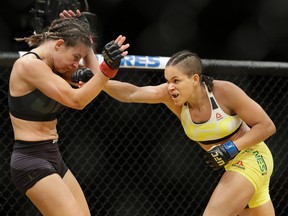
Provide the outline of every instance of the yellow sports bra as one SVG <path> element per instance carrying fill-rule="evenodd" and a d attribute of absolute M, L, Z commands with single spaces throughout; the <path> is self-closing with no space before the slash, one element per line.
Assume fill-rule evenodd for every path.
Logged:
<path fill-rule="evenodd" d="M 188 104 L 184 104 L 182 107 L 181 118 L 181 122 L 183 127 L 186 134 L 190 139 L 198 142 L 204 144 L 210 144 L 219 142 L 229 137 L 238 131 L 242 123 L 242 121 L 237 115 L 231 116 L 227 114 L 221 109 L 214 96 L 212 92 L 209 92 L 206 85 L 204 84 L 209 99 L 211 110 L 211 114 L 210 118 L 207 122 L 199 123 L 194 123 L 191 117 Z"/>

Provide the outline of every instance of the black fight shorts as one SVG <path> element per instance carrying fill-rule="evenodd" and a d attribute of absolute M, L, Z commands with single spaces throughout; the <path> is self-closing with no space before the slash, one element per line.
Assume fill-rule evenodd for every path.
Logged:
<path fill-rule="evenodd" d="M 61 154 L 59 150 L 57 141 L 50 140 L 44 141 L 29 142 L 16 140 L 14 143 L 13 150 L 10 163 L 10 171 L 13 182 L 18 189 L 25 194 L 27 190 L 40 180 L 45 177 L 52 174 L 57 173 L 63 178 L 66 173 L 68 169 L 62 158 Z"/>

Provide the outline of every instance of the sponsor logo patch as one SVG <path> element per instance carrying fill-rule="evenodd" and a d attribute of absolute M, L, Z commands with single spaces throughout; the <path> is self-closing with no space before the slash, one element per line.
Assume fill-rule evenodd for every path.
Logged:
<path fill-rule="evenodd" d="M 220 113 L 216 113 L 216 117 L 217 121 L 223 118 L 221 114 Z"/>
<path fill-rule="evenodd" d="M 243 161 L 240 160 L 235 163 L 231 165 L 234 167 L 236 167 L 240 169 L 245 170 L 245 166 L 243 162 Z"/>

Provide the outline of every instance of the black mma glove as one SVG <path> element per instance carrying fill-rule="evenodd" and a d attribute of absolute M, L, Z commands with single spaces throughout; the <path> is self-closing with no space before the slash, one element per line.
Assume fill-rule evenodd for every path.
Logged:
<path fill-rule="evenodd" d="M 122 51 L 120 51 L 120 47 L 113 40 L 111 41 L 105 45 L 102 52 L 104 60 L 100 65 L 100 69 L 107 77 L 111 78 L 115 77 L 117 73 L 120 66 L 121 59 L 123 58 L 122 53 Z"/>
<path fill-rule="evenodd" d="M 73 72 L 71 77 L 71 81 L 77 83 L 80 81 L 84 82 L 88 82 L 94 75 L 89 68 L 87 68 L 83 67 L 78 69 L 74 72 Z"/>
<path fill-rule="evenodd" d="M 235 145 L 230 139 L 229 141 L 221 145 L 218 145 L 213 147 L 205 153 L 204 159 L 205 159 L 206 164 L 208 164 L 208 165 L 216 170 L 217 170 L 223 167 L 233 158 L 239 153 L 239 151 Z"/>

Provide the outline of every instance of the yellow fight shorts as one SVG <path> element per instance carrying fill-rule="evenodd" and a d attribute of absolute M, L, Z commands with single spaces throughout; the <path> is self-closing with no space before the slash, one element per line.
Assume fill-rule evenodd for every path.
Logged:
<path fill-rule="evenodd" d="M 243 150 L 233 159 L 225 166 L 226 171 L 233 171 L 239 173 L 248 179 L 253 185 L 255 189 L 255 193 L 251 199 L 248 204 L 249 208 L 257 207 L 265 203 L 270 200 L 269 190 L 270 178 L 272 174 L 274 165 L 272 155 L 269 149 L 265 143 L 262 142 L 252 147 L 244 150 Z"/>

